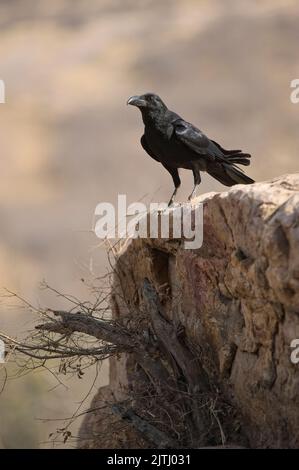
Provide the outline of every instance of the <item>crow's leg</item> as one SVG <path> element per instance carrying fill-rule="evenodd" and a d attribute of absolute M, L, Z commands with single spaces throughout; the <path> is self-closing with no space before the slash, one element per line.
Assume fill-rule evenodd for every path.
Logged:
<path fill-rule="evenodd" d="M 177 192 L 178 187 L 175 187 L 175 188 L 168 203 L 168 207 L 170 207 L 173 203 L 175 201 L 175 197 Z"/>
<path fill-rule="evenodd" d="M 181 184 L 181 181 L 179 176 L 178 169 L 164 164 L 163 165 L 171 175 L 172 177 L 175 188 L 169 201 L 168 206 L 171 206 L 173 203 L 174 202 L 177 191 Z"/>
<path fill-rule="evenodd" d="M 194 166 L 192 170 L 194 179 L 194 186 L 192 191 L 188 198 L 189 202 L 195 195 L 196 197 L 196 192 L 198 187 L 201 182 L 201 177 L 199 169 L 198 170 L 197 166 Z"/>

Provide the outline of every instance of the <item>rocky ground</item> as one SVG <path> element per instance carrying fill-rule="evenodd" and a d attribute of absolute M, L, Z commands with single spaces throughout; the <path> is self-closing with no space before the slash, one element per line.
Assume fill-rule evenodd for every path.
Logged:
<path fill-rule="evenodd" d="M 151 346 L 156 363 L 167 364 L 171 355 L 173 376 L 180 370 L 184 377 L 189 392 L 195 388 L 205 396 L 217 392 L 218 426 L 214 429 L 215 414 L 201 417 L 205 425 L 192 446 L 229 444 L 263 448 L 289 447 L 295 448 L 299 446 L 298 379 L 298 365 L 291 362 L 291 341 L 299 336 L 299 173 L 248 186 L 239 186 L 227 192 L 209 194 L 192 202 L 195 211 L 199 202 L 204 205 L 204 240 L 201 249 L 185 249 L 183 239 L 133 239 L 119 255 L 116 262 L 112 302 L 115 321 L 126 324 L 130 331 L 143 332 L 144 344 Z M 168 383 L 160 374 L 158 378 L 144 361 L 145 353 L 140 358 L 132 353 L 110 360 L 110 385 L 98 392 L 91 405 L 95 409 L 104 404 L 110 404 L 105 408 L 87 415 L 81 429 L 81 447 L 150 446 L 150 439 L 140 444 L 141 435 L 132 424 L 116 433 L 106 423 L 116 421 L 110 411 L 113 402 L 127 400 L 133 408 L 137 406 L 139 414 L 174 438 L 176 429 L 170 428 L 167 415 L 162 419 L 156 402 L 148 398 L 141 407 L 138 396 L 143 382 L 144 390 L 150 390 L 152 381 L 158 380 L 166 394 Z M 155 313 L 155 306 L 148 304 L 144 281 L 150 282 L 158 294 L 159 311 Z M 222 402 L 232 407 L 231 411 L 224 411 Z M 203 377 L 208 377 L 208 389 L 203 386 Z M 184 445 L 183 431 L 177 445 Z M 194 369 L 198 361 L 203 369 Z M 173 422 L 179 425 L 174 413 Z M 212 437 L 208 431 L 210 426 L 213 431 Z"/>

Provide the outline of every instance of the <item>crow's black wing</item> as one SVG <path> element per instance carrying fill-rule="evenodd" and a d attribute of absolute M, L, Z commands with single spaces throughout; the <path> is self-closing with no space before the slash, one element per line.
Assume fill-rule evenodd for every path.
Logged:
<path fill-rule="evenodd" d="M 227 151 L 218 144 L 207 137 L 201 131 L 191 124 L 183 120 L 179 120 L 174 123 L 174 128 L 175 138 L 177 139 L 191 150 L 193 154 L 197 154 L 199 159 L 200 158 L 204 159 L 207 163 L 207 172 L 223 184 L 227 186 L 231 186 L 235 184 L 250 184 L 254 182 L 251 178 L 245 175 L 235 164 L 249 165 L 250 161 L 250 155 L 237 150 Z"/>
<path fill-rule="evenodd" d="M 174 122 L 175 136 L 181 142 L 194 152 L 200 156 L 211 162 L 215 161 L 223 163 L 238 164 L 245 165 L 245 166 L 250 164 L 250 154 L 244 153 L 240 150 L 227 150 L 223 148 L 216 142 L 210 139 L 197 128 L 191 124 L 181 119 Z"/>
<path fill-rule="evenodd" d="M 149 155 L 155 160 L 159 162 L 161 161 L 154 155 L 154 154 L 150 148 L 146 140 L 145 134 L 144 136 L 143 134 L 140 141 L 143 148 L 148 154 Z"/>
<path fill-rule="evenodd" d="M 213 158 L 212 153 L 210 156 L 209 147 L 211 143 L 207 136 L 204 134 L 197 128 L 191 124 L 181 119 L 173 122 L 174 130 L 174 134 L 175 138 L 185 145 L 191 150 L 196 153 L 200 156 Z"/>

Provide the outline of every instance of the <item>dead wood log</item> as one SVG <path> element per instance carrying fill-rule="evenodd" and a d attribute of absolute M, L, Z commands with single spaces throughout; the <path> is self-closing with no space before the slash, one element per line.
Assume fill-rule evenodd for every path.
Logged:
<path fill-rule="evenodd" d="M 204 371 L 199 362 L 189 350 L 186 346 L 182 344 L 173 325 L 166 319 L 158 294 L 147 278 L 145 279 L 143 285 L 143 295 L 151 320 L 156 336 L 160 340 L 164 347 L 172 356 L 176 362 L 185 378 L 191 392 L 203 392 L 208 391 L 208 383 L 205 371 Z"/>
<path fill-rule="evenodd" d="M 173 439 L 142 418 L 136 414 L 132 408 L 127 408 L 119 404 L 113 404 L 112 409 L 113 413 L 119 416 L 124 420 L 130 423 L 140 435 L 142 437 L 147 441 L 152 443 L 155 448 L 164 449 L 172 449 L 179 448 L 179 444 Z"/>
<path fill-rule="evenodd" d="M 159 358 L 152 358 L 147 349 L 147 344 L 140 340 L 136 334 L 132 334 L 122 326 L 118 325 L 114 322 L 105 321 L 91 317 L 82 312 L 73 313 L 64 311 L 53 311 L 53 314 L 60 319 L 51 321 L 36 326 L 36 329 L 46 331 L 62 334 L 82 333 L 93 337 L 105 342 L 113 344 L 117 347 L 118 352 L 125 352 L 134 354 L 136 362 L 139 363 L 144 370 L 156 384 L 172 384 L 172 380 L 168 371 Z"/>

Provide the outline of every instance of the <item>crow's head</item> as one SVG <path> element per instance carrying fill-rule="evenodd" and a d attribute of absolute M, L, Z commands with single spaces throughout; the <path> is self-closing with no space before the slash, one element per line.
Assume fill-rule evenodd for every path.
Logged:
<path fill-rule="evenodd" d="M 138 107 L 142 112 L 159 111 L 157 110 L 167 109 L 166 106 L 158 95 L 151 93 L 146 93 L 146 94 L 138 96 L 133 96 L 128 99 L 127 104 L 129 104 Z"/>

